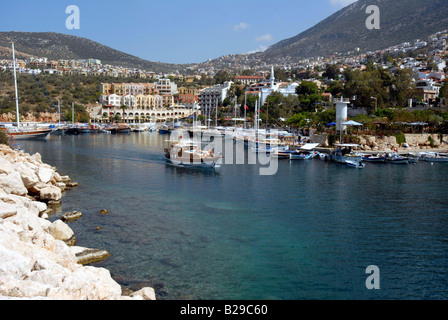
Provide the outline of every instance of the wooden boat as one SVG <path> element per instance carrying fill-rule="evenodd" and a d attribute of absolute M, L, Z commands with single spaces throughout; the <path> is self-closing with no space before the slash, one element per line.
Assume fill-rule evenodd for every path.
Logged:
<path fill-rule="evenodd" d="M 400 156 L 396 154 L 388 154 L 386 158 L 386 163 L 397 164 L 409 164 L 409 158 L 404 156 Z"/>
<path fill-rule="evenodd" d="M 280 140 L 276 138 L 268 138 L 266 139 L 261 139 L 257 141 L 250 141 L 251 148 L 252 152 L 259 153 L 273 153 L 279 151 L 285 151 L 289 150 L 289 145 L 288 145 L 284 143 L 280 142 Z"/>
<path fill-rule="evenodd" d="M 319 155 L 320 154 L 316 151 L 307 151 L 301 150 L 303 151 L 294 151 L 290 153 L 290 159 L 293 160 L 309 160 L 313 159 Z"/>
<path fill-rule="evenodd" d="M 354 168 L 361 169 L 365 168 L 366 164 L 361 161 L 351 160 L 346 160 L 345 163 L 346 163 L 348 167 Z"/>
<path fill-rule="evenodd" d="M 290 154 L 290 160 L 310 160 L 316 158 L 319 154 L 320 153 L 314 150 L 320 144 L 305 144 L 305 145 L 301 147 L 301 149 L 294 151 L 293 150 Z"/>
<path fill-rule="evenodd" d="M 422 161 L 433 162 L 448 162 L 448 154 L 446 153 L 427 152 L 423 152 L 425 153 L 420 153 L 420 158 Z"/>
<path fill-rule="evenodd" d="M 200 149 L 197 143 L 190 141 L 180 141 L 171 143 L 169 148 L 164 149 L 166 160 L 170 161 L 173 165 L 181 167 L 206 168 L 218 168 L 221 166 L 223 158 L 221 154 L 217 155 L 214 154 L 213 150 L 205 151 Z"/>
<path fill-rule="evenodd" d="M 272 154 L 273 157 L 280 159 L 289 159 L 292 151 L 288 150 L 275 150 Z"/>
<path fill-rule="evenodd" d="M 112 127 L 108 129 L 112 134 L 125 134 L 130 133 L 130 128 L 125 126 L 119 126 L 115 127 Z"/>
<path fill-rule="evenodd" d="M 16 107 L 16 112 L 17 120 L 16 127 L 6 127 L 6 126 L 2 128 L 10 138 L 14 140 L 35 139 L 44 139 L 54 130 L 49 128 L 27 127 L 20 126 L 19 98 L 18 96 L 17 83 L 16 64 L 14 43 L 12 43 L 13 62 L 14 70 L 15 93 Z"/>
<path fill-rule="evenodd" d="M 386 159 L 386 156 L 384 155 L 375 155 L 365 154 L 361 154 L 362 158 L 363 161 L 367 162 L 380 163 L 384 163 Z"/>
<path fill-rule="evenodd" d="M 81 134 L 81 132 L 80 128 L 76 127 L 70 127 L 66 129 L 65 132 L 66 135 L 77 135 Z"/>
<path fill-rule="evenodd" d="M 355 144 L 336 144 L 336 149 L 331 152 L 330 156 L 331 160 L 341 164 L 346 164 L 346 161 L 356 161 L 361 162 L 362 160 L 362 156 L 353 152 L 352 150 L 358 148 L 359 146 Z"/>
<path fill-rule="evenodd" d="M 14 140 L 36 139 L 44 139 L 53 131 L 52 129 L 48 129 L 30 128 L 29 129 L 25 128 L 5 128 L 7 127 L 1 129 Z"/>
<path fill-rule="evenodd" d="M 160 127 L 158 131 L 159 131 L 159 134 L 170 134 L 172 130 L 171 129 L 169 126 L 165 125 L 164 125 Z"/>

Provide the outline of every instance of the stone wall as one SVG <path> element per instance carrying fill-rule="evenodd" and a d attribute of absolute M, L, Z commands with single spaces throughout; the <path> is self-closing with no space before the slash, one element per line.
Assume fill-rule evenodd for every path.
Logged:
<path fill-rule="evenodd" d="M 429 139 L 430 135 L 433 140 L 435 149 L 441 149 L 448 148 L 448 135 L 444 137 L 442 143 L 438 134 L 405 134 L 406 143 L 408 147 L 406 149 L 405 144 L 399 145 L 395 136 L 385 136 L 381 137 L 375 136 L 352 136 L 360 146 L 362 150 L 369 151 L 388 151 L 396 149 L 401 150 L 412 149 L 421 150 L 432 149 Z M 321 147 L 329 147 L 328 135 L 324 134 L 313 134 L 310 141 L 314 143 L 319 143 Z"/>

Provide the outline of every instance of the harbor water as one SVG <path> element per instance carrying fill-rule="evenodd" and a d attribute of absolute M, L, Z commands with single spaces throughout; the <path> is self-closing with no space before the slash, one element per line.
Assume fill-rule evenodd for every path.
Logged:
<path fill-rule="evenodd" d="M 319 160 L 303 161 L 279 160 L 277 174 L 270 176 L 259 175 L 259 165 L 224 165 L 216 171 L 175 167 L 167 163 L 163 153 L 168 137 L 157 133 L 144 132 L 113 135 L 104 134 L 71 136 L 51 135 L 44 141 L 20 141 L 20 147 L 27 153 L 41 153 L 43 161 L 57 167 L 61 174 L 67 174 L 80 185 L 64 195 L 60 212 L 50 216 L 51 221 L 60 218 L 62 213 L 77 210 L 83 213 L 82 219 L 68 223 L 75 233 L 78 246 L 107 250 L 112 256 L 95 265 L 109 270 L 116 281 L 126 287 L 153 286 L 159 299 L 246 300 L 278 299 L 283 300 L 321 299 L 448 299 L 448 212 L 447 208 L 448 164 L 424 162 L 409 165 L 369 164 L 361 170 Z M 367 266 L 378 266 L 380 288 L 371 290 L 366 287 Z M 101 209 L 107 209 L 110 214 L 100 215 Z"/>

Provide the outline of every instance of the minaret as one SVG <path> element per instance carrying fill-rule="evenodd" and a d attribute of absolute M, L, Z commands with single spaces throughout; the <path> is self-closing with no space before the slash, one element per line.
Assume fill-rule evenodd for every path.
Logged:
<path fill-rule="evenodd" d="M 270 84 L 271 82 L 271 89 L 274 89 L 275 80 L 274 71 L 274 66 L 272 66 L 271 69 Z"/>

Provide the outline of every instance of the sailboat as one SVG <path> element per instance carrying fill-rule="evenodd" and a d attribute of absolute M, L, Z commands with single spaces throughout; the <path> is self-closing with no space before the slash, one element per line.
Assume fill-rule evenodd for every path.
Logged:
<path fill-rule="evenodd" d="M 5 127 L 7 133 L 11 138 L 15 140 L 32 139 L 44 139 L 53 131 L 52 129 L 34 128 L 29 128 L 21 127 L 20 124 L 19 103 L 17 85 L 16 65 L 14 44 L 12 42 L 13 62 L 14 69 L 15 91 L 16 109 L 17 119 L 17 123 L 16 127 Z"/>

